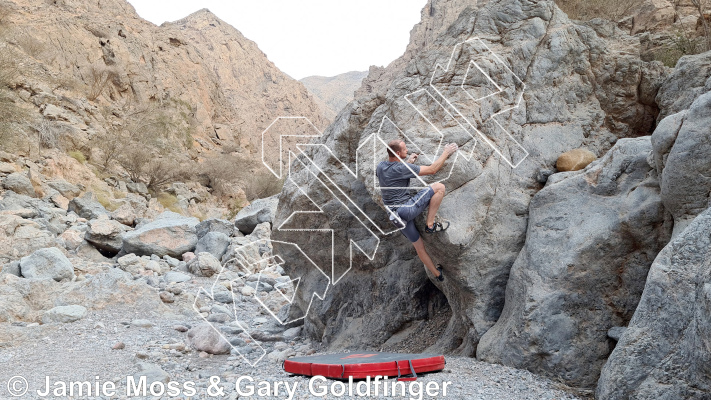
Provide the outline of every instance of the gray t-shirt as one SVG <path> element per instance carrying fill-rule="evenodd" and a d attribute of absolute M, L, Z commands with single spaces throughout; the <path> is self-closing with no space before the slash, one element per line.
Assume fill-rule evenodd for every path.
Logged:
<path fill-rule="evenodd" d="M 413 164 L 396 161 L 397 162 L 383 161 L 377 165 L 376 174 L 379 180 L 383 201 L 385 205 L 399 206 L 405 204 L 411 198 L 408 187 L 411 179 L 419 175 L 420 170 L 420 166 Z"/>

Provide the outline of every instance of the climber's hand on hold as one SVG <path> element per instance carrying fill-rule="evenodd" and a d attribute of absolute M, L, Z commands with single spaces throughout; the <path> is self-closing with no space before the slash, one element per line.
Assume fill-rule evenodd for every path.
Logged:
<path fill-rule="evenodd" d="M 446 145 L 444 151 L 447 156 L 448 156 L 454 153 L 458 150 L 458 145 L 455 143 L 450 143 Z"/>

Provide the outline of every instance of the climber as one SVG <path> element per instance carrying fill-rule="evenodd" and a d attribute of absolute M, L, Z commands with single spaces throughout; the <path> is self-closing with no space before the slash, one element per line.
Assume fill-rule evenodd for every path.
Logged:
<path fill-rule="evenodd" d="M 406 145 L 403 140 L 391 140 L 388 144 L 388 160 L 380 162 L 377 167 L 376 172 L 381 188 L 383 201 L 390 214 L 390 219 L 413 244 L 418 256 L 425 266 L 440 281 L 444 280 L 441 264 L 437 269 L 424 247 L 424 243 L 415 225 L 414 219 L 428 207 L 425 233 L 434 233 L 446 230 L 450 226 L 448 221 L 446 225 L 434 220 L 445 193 L 445 186 L 441 183 L 435 183 L 426 188 L 421 190 L 414 196 L 409 196 L 408 189 L 410 179 L 419 176 L 433 175 L 441 169 L 449 156 L 458 150 L 458 146 L 454 142 L 446 145 L 442 154 L 435 162 L 428 166 L 419 166 L 414 164 L 418 158 L 418 154 L 412 154 L 408 160 L 404 162 L 408 152 Z"/>

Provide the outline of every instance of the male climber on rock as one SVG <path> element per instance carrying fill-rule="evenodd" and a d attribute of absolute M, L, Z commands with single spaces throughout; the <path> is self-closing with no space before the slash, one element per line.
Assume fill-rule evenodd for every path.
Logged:
<path fill-rule="evenodd" d="M 380 185 L 384 204 L 391 212 L 391 219 L 396 226 L 402 228 L 402 232 L 413 244 L 418 256 L 425 266 L 440 281 L 444 280 L 441 264 L 437 269 L 424 247 L 424 243 L 415 225 L 414 219 L 428 207 L 425 233 L 434 233 L 446 230 L 449 225 L 448 221 L 444 227 L 441 223 L 434 220 L 445 193 L 445 186 L 441 183 L 435 183 L 420 191 L 414 196 L 409 196 L 408 189 L 410 179 L 419 176 L 433 175 L 441 169 L 449 156 L 457 151 L 458 147 L 454 142 L 446 145 L 442 154 L 435 162 L 428 166 L 420 166 L 413 164 L 419 156 L 414 154 L 405 162 L 408 152 L 406 145 L 403 140 L 391 140 L 388 144 L 388 160 L 379 163 L 376 170 Z"/>

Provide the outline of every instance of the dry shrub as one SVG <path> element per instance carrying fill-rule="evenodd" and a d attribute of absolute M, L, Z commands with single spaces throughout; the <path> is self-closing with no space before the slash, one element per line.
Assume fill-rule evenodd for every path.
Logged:
<path fill-rule="evenodd" d="M 28 55 L 36 59 L 42 58 L 44 56 L 48 49 L 45 43 L 39 40 L 33 36 L 26 30 L 19 33 L 14 39 L 18 46 Z"/>
<path fill-rule="evenodd" d="M 90 67 L 88 77 L 89 91 L 87 99 L 94 102 L 103 92 L 107 87 L 110 82 L 118 78 L 119 76 L 118 70 L 114 67 L 110 67 L 105 65 L 95 64 Z"/>
<path fill-rule="evenodd" d="M 82 152 L 78 150 L 73 150 L 68 152 L 69 156 L 77 161 L 82 164 L 86 162 L 86 158 Z"/>
<path fill-rule="evenodd" d="M 9 3 L 4 2 L 0 2 L 0 25 L 5 25 L 8 21 L 9 17 L 14 11 L 12 7 Z"/>
<path fill-rule="evenodd" d="M 691 0 L 699 15 L 699 20 L 702 26 L 703 30 L 703 47 L 700 52 L 703 51 L 707 51 L 711 50 L 711 27 L 707 18 L 706 11 L 708 7 L 711 7 L 711 0 Z"/>
<path fill-rule="evenodd" d="M 59 140 L 60 130 L 55 124 L 50 121 L 46 119 L 43 119 L 34 127 L 38 134 L 39 145 L 40 149 L 43 148 L 48 148 L 50 149 L 57 148 L 59 144 Z"/>
<path fill-rule="evenodd" d="M 627 1 L 611 0 L 556 0 L 556 4 L 572 19 L 581 20 L 587 20 L 595 18 L 603 18 L 613 21 L 617 21 L 630 14 L 631 11 L 642 4 L 644 0 L 631 0 Z"/>
<path fill-rule="evenodd" d="M 240 155 L 223 155 L 207 160 L 201 168 L 200 174 L 208 186 L 214 189 L 213 194 L 219 196 L 227 194 L 226 188 L 228 188 L 235 184 L 239 185 L 244 191 L 247 199 L 249 201 L 270 196 L 279 192 L 283 186 L 284 181 L 276 178 L 265 168 L 261 164 Z"/>
<path fill-rule="evenodd" d="M 145 173 L 145 178 L 147 182 L 147 187 L 152 190 L 158 190 L 162 187 L 169 184 L 185 180 L 188 178 L 188 173 L 183 167 L 176 162 L 163 159 L 153 159 L 148 162 Z"/>
<path fill-rule="evenodd" d="M 175 195 L 168 193 L 162 192 L 157 195 L 158 201 L 164 208 L 177 213 L 182 214 L 185 212 L 180 208 L 178 199 Z"/>
<path fill-rule="evenodd" d="M 0 148 L 9 151 L 15 149 L 19 146 L 23 146 L 25 140 L 22 126 L 30 120 L 30 112 L 20 106 L 16 102 L 16 98 L 9 88 L 13 85 L 16 79 L 19 75 L 19 68 L 14 51 L 7 46 L 0 48 Z"/>

